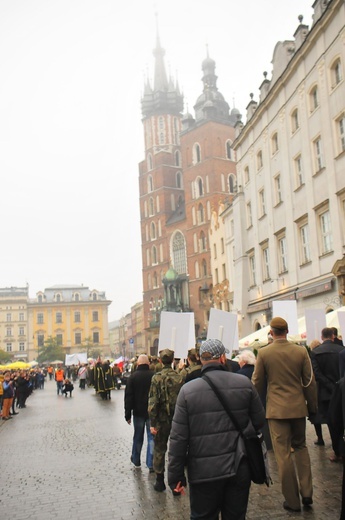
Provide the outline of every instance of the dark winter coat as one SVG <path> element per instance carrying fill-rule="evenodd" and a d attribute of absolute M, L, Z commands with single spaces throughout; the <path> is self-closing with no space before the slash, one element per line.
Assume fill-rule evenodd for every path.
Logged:
<path fill-rule="evenodd" d="M 243 375 L 251 379 L 254 371 L 255 366 L 250 364 L 246 364 L 241 368 L 236 372 L 236 373 L 240 375 Z"/>
<path fill-rule="evenodd" d="M 130 376 L 127 381 L 125 392 L 125 417 L 126 421 L 131 420 L 131 415 L 148 419 L 148 397 L 151 384 L 151 380 L 155 373 L 149 368 L 149 365 L 142 364 L 137 366 L 136 370 Z"/>
<path fill-rule="evenodd" d="M 344 348 L 330 340 L 326 340 L 319 346 L 313 349 L 310 355 L 316 380 L 318 385 L 318 396 L 319 410 L 323 407 L 321 403 L 327 403 L 327 407 L 332 395 L 336 382 L 340 380 L 339 359 L 339 354 Z"/>
<path fill-rule="evenodd" d="M 185 384 L 182 388 L 178 396 L 170 437 L 168 481 L 170 485 L 183 480 L 185 463 L 188 465 L 188 478 L 191 483 L 207 482 L 226 478 L 235 475 L 240 461 L 244 454 L 242 439 L 239 439 L 239 433 L 212 389 L 202 377 Z M 239 424 L 247 434 L 253 434 L 263 426 L 265 418 L 265 413 L 259 397 L 251 382 L 246 376 L 230 373 L 221 363 L 216 362 L 203 367 L 202 374 L 206 374 L 214 383 L 227 401 Z"/>
<path fill-rule="evenodd" d="M 334 438 L 338 440 L 338 447 L 339 451 L 344 458 L 345 454 L 345 444 L 344 440 L 345 424 L 345 381 L 342 377 L 339 382 L 335 386 L 334 392 L 333 392 L 329 407 L 328 420 L 329 424 L 332 429 L 334 436 Z"/>

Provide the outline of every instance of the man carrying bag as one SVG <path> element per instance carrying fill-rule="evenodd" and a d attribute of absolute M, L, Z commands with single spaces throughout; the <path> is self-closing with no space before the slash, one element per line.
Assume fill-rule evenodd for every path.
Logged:
<path fill-rule="evenodd" d="M 217 396 L 204 377 L 212 381 L 229 407 L 245 436 L 254 436 L 264 423 L 264 410 L 259 397 L 250 380 L 246 377 L 226 371 L 226 350 L 219 340 L 208 339 L 200 346 L 200 357 L 202 365 L 202 377 L 185 384 L 180 391 L 176 405 L 170 437 L 168 478 L 169 486 L 174 490 L 186 484 L 183 466 L 187 465 L 190 491 L 191 520 L 217 520 L 220 511 L 223 520 L 230 518 L 234 520 L 245 519 L 251 482 L 251 473 L 243 440 L 239 430 L 227 413 Z"/>

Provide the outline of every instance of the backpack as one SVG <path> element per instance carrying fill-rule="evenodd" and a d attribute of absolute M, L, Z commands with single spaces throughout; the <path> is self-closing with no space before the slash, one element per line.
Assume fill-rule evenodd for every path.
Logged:
<path fill-rule="evenodd" d="M 161 383 L 161 391 L 165 400 L 166 410 L 168 417 L 172 420 L 174 413 L 178 394 L 180 390 L 183 385 L 183 377 L 175 371 L 171 370 L 166 376 L 162 378 Z"/>

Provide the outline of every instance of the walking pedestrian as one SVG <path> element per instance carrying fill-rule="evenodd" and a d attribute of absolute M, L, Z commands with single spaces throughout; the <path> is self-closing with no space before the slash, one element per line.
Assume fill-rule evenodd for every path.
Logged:
<path fill-rule="evenodd" d="M 289 511 L 296 512 L 301 510 L 300 493 L 302 497 L 302 505 L 311 507 L 313 491 L 311 468 L 308 450 L 306 443 L 306 416 L 317 411 L 317 397 L 316 384 L 309 356 L 305 348 L 291 343 L 287 340 L 288 328 L 287 322 L 282 317 L 274 317 L 270 323 L 270 333 L 274 339 L 273 343 L 259 350 L 252 381 L 259 394 L 265 392 L 267 382 L 266 412 L 273 448 L 277 463 L 284 499 L 283 508 Z M 296 464 L 298 480 L 293 460 L 293 455 Z M 292 455 L 291 448 L 295 451 Z"/>
<path fill-rule="evenodd" d="M 183 386 L 178 396 L 170 435 L 169 454 L 168 481 L 174 494 L 178 494 L 180 486 L 186 483 L 184 469 L 187 464 L 190 495 L 191 520 L 216 520 L 221 512 L 222 519 L 241 520 L 245 518 L 248 502 L 251 478 L 242 437 L 207 380 L 213 383 L 247 435 L 255 435 L 264 423 L 265 417 L 264 409 L 257 392 L 248 377 L 229 372 L 226 366 L 226 350 L 220 340 L 208 339 L 200 346 L 200 355 L 202 366 L 201 376 Z"/>
<path fill-rule="evenodd" d="M 82 365 L 78 370 L 79 384 L 79 388 L 81 389 L 85 389 L 86 385 L 87 372 L 87 368 L 83 363 Z"/>
<path fill-rule="evenodd" d="M 125 420 L 131 425 L 133 415 L 133 422 L 134 430 L 131 459 L 132 464 L 138 469 L 141 465 L 141 452 L 143 444 L 145 429 L 147 437 L 146 464 L 150 472 L 153 472 L 153 452 L 154 440 L 150 430 L 150 422 L 148 412 L 148 398 L 152 379 L 154 372 L 150 370 L 148 355 L 141 354 L 138 358 L 136 371 L 131 374 L 127 381 L 124 400 L 125 410 Z"/>
<path fill-rule="evenodd" d="M 341 461 L 340 453 L 336 435 L 333 434 L 332 428 L 328 422 L 328 411 L 331 398 L 337 382 L 340 378 L 340 353 L 345 350 L 342 346 L 333 342 L 334 334 L 332 328 L 325 327 L 321 332 L 322 343 L 313 349 L 310 354 L 317 383 L 318 393 L 318 420 L 314 420 L 314 424 L 323 424 L 328 424 L 328 428 L 330 433 L 334 453 L 330 457 L 330 462 L 337 462 Z"/>
<path fill-rule="evenodd" d="M 166 489 L 164 480 L 165 464 L 165 456 L 173 417 L 178 393 L 183 383 L 183 377 L 178 374 L 171 366 L 174 358 L 174 351 L 167 349 L 160 351 L 160 359 L 163 366 L 162 370 L 156 373 L 152 378 L 149 396 L 148 409 L 151 427 L 151 432 L 154 436 L 154 443 L 153 466 L 156 476 L 156 480 L 154 486 L 155 491 L 161 492 Z"/>

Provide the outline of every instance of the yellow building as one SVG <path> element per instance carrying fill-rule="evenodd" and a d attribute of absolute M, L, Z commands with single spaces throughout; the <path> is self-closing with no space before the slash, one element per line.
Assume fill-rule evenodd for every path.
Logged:
<path fill-rule="evenodd" d="M 110 352 L 108 324 L 108 307 L 112 301 L 107 300 L 104 292 L 92 290 L 85 286 L 69 285 L 56 285 L 37 293 L 37 297 L 28 301 L 28 321 L 29 331 L 28 348 L 29 360 L 36 359 L 40 348 L 44 346 L 45 341 L 50 337 L 56 338 L 63 348 L 66 354 L 78 353 L 84 350 L 83 346 L 87 343 L 93 347 L 99 348 L 104 355 L 108 356 Z"/>

